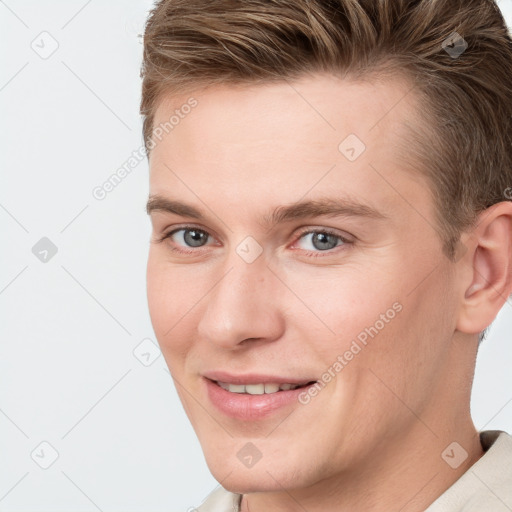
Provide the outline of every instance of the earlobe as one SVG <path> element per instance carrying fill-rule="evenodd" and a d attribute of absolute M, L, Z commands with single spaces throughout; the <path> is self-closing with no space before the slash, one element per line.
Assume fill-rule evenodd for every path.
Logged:
<path fill-rule="evenodd" d="M 500 202 L 482 212 L 470 236 L 471 243 L 463 263 L 471 266 L 470 273 L 464 271 L 463 294 L 457 325 L 459 331 L 470 334 L 479 333 L 492 323 L 501 308 L 512 293 L 512 202 Z"/>

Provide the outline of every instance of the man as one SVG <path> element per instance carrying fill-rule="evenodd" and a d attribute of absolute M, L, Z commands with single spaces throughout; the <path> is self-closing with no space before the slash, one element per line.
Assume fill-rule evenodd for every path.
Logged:
<path fill-rule="evenodd" d="M 202 446 L 209 469 L 220 485 L 197 510 L 204 512 L 332 511 L 473 512 L 512 510 L 512 436 L 500 431 L 477 432 L 470 416 L 470 394 L 479 340 L 512 293 L 512 42 L 497 5 L 489 0 L 379 0 L 162 0 L 151 13 L 145 29 L 141 112 L 150 167 L 150 195 L 147 206 L 153 228 L 147 271 L 148 300 L 153 327 L 186 412 Z"/>

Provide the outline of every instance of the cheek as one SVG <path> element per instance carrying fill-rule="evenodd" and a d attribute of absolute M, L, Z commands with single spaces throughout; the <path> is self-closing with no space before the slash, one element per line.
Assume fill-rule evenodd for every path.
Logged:
<path fill-rule="evenodd" d="M 395 304 L 400 296 L 397 287 L 397 279 L 385 278 L 382 274 L 373 276 L 369 270 L 355 265 L 347 265 L 336 268 L 313 268 L 287 273 L 286 284 L 299 300 L 289 295 L 289 300 L 293 307 L 290 313 L 290 325 L 301 323 L 303 328 L 317 329 L 322 335 L 318 343 L 326 349 L 326 355 L 330 351 L 337 354 L 348 347 L 351 341 L 358 338 L 364 342 L 370 336 L 365 332 L 377 323 L 378 331 L 387 330 L 388 326 L 398 315 Z M 325 344 L 320 343 L 321 338 L 325 340 Z M 384 320 L 380 319 L 384 314 Z"/>
<path fill-rule="evenodd" d="M 153 328 L 160 344 L 163 340 L 163 335 L 171 326 L 168 315 L 169 307 L 172 307 L 172 290 L 169 286 L 168 277 L 163 267 L 155 256 L 153 250 L 151 250 L 148 259 L 146 278 L 148 306 Z"/>
<path fill-rule="evenodd" d="M 187 337 L 185 331 L 190 323 L 190 319 L 194 311 L 193 307 L 198 302 L 201 290 L 197 288 L 197 280 L 192 281 L 186 270 L 178 269 L 164 260 L 154 251 L 150 252 L 147 268 L 147 297 L 150 316 L 154 331 L 163 352 L 176 351 L 182 351 L 186 345 Z"/>
<path fill-rule="evenodd" d="M 384 406 L 388 408 L 388 413 L 407 419 L 408 411 L 404 403 L 418 414 L 426 407 L 431 395 L 431 391 L 441 379 L 444 363 L 448 358 L 449 339 L 452 333 L 452 326 L 454 315 L 453 305 L 450 301 L 450 283 L 448 275 L 443 275 L 440 270 L 436 275 L 430 275 L 429 280 L 413 290 L 420 278 L 407 280 L 408 286 L 404 290 L 397 290 L 397 297 L 402 309 L 372 337 L 368 337 L 367 345 L 358 356 L 361 369 L 367 374 L 365 378 L 366 400 L 374 402 L 376 410 L 381 410 L 385 416 Z M 373 325 L 378 328 L 383 325 L 374 321 Z"/>
<path fill-rule="evenodd" d="M 408 277 L 397 264 L 395 272 L 384 272 L 377 266 L 363 268 L 348 265 L 340 268 L 319 269 L 307 272 L 306 276 L 297 272 L 288 274 L 286 283 L 300 300 L 290 299 L 294 305 L 289 311 L 288 323 L 302 333 L 325 367 L 340 376 L 330 388 L 337 393 L 355 392 L 360 394 L 360 404 L 366 404 L 374 399 L 375 410 L 384 410 L 389 402 L 393 403 L 393 393 L 387 389 L 385 384 L 402 393 L 408 382 L 414 382 L 423 362 L 431 349 L 423 343 L 425 319 L 431 319 L 441 291 L 430 290 L 428 298 L 422 293 L 407 295 L 416 283 L 412 274 Z M 378 377 L 383 378 L 385 385 L 379 381 Z"/>

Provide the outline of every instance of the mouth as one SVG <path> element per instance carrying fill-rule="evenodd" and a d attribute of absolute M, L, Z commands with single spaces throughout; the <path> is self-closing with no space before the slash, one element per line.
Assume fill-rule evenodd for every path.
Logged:
<path fill-rule="evenodd" d="M 258 395 L 279 393 L 285 391 L 289 391 L 297 389 L 304 388 L 316 383 L 318 381 L 309 381 L 302 384 L 284 383 L 265 383 L 247 384 L 239 383 L 235 384 L 219 381 L 209 379 L 209 380 L 228 392 L 241 394 Z"/>
<path fill-rule="evenodd" d="M 203 376 L 204 380 L 206 397 L 215 408 L 223 414 L 234 419 L 246 421 L 259 421 L 277 413 L 288 414 L 291 407 L 303 407 L 301 397 L 304 393 L 308 393 L 310 388 L 319 382 L 313 380 L 298 382 L 262 382 L 244 383 L 240 380 L 235 383 L 212 379 Z"/>

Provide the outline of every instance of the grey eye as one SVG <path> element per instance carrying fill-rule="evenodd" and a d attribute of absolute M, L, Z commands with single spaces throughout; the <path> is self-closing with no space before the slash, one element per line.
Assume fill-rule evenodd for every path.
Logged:
<path fill-rule="evenodd" d="M 182 237 L 186 245 L 193 247 L 199 247 L 203 245 L 207 242 L 209 234 L 199 229 L 193 229 L 181 228 L 174 233 L 183 232 L 183 236 Z"/>
<path fill-rule="evenodd" d="M 307 243 L 308 247 L 302 247 L 308 250 L 312 250 L 311 247 L 312 245 L 313 250 L 322 251 L 332 249 L 339 245 L 338 241 L 344 242 L 340 236 L 325 232 L 319 231 L 313 231 L 303 235 L 301 238 Z"/>

